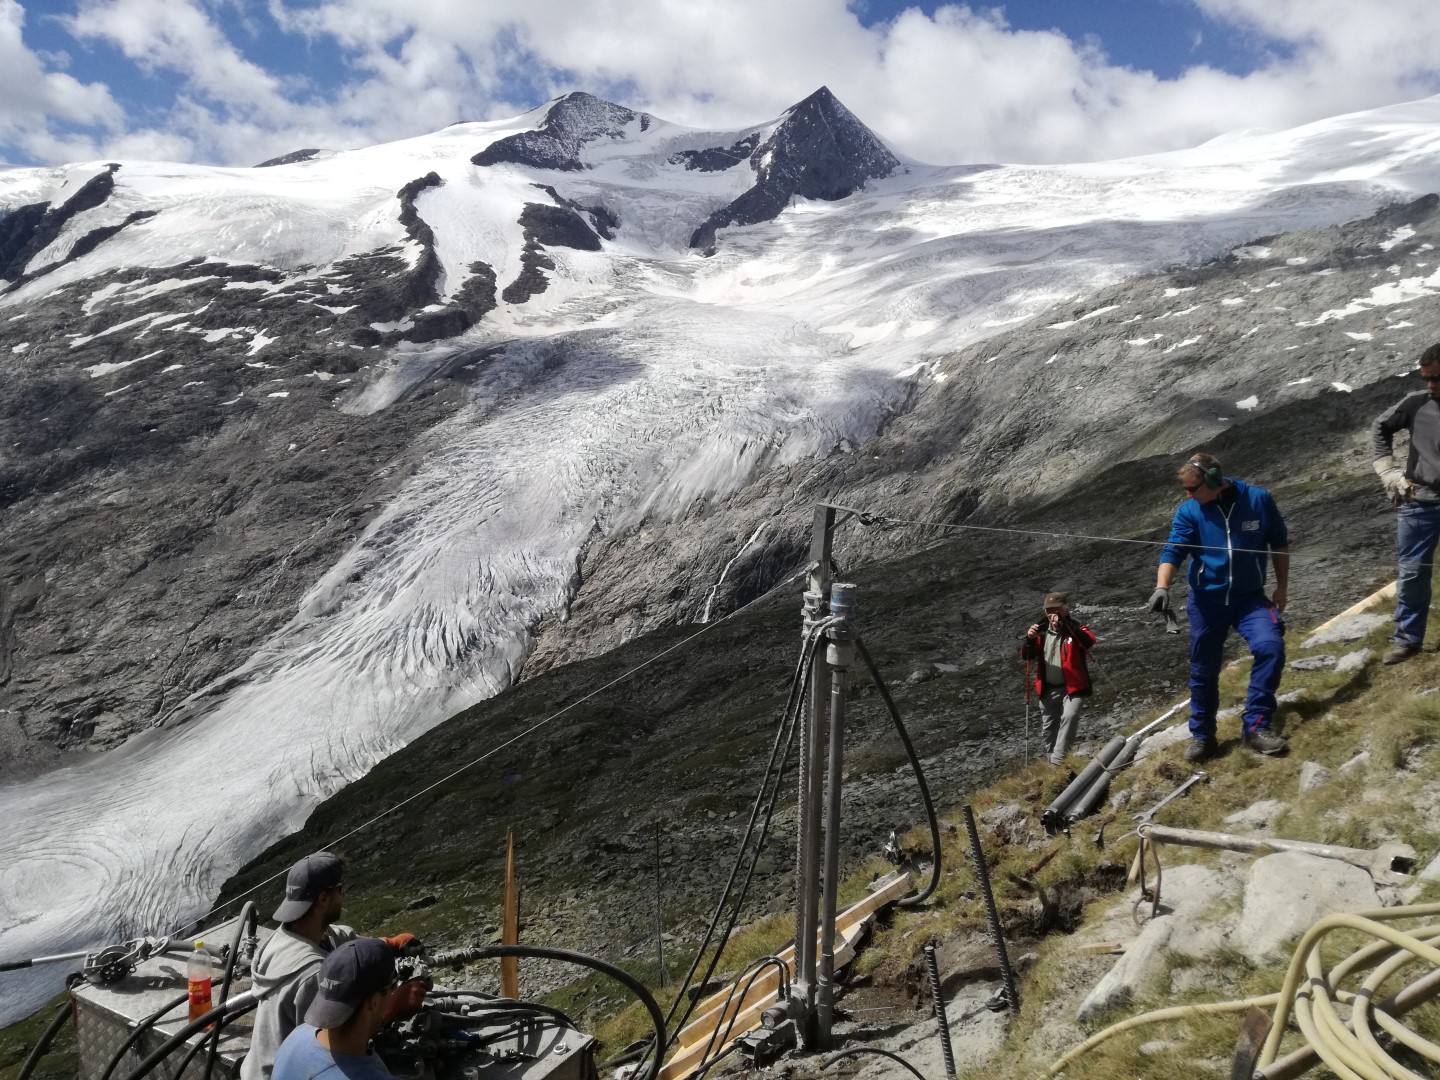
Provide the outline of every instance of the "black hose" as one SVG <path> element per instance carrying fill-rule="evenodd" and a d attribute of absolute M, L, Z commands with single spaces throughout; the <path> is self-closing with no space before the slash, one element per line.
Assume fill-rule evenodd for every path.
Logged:
<path fill-rule="evenodd" d="M 665 1021 L 656 1002 L 645 986 L 629 973 L 617 966 L 601 959 L 570 950 L 553 947 L 499 944 L 473 947 L 434 957 L 434 963 L 461 964 L 480 959 L 511 957 L 559 960 L 590 968 L 612 978 L 626 986 L 641 1002 L 649 1015 L 655 1032 L 656 1046 L 662 1045 L 665 1038 Z M 661 1068 L 662 1056 L 657 1054 L 642 1080 L 655 1080 Z"/>
<path fill-rule="evenodd" d="M 719 1012 L 719 1016 L 701 1057 L 702 1064 L 708 1058 L 717 1040 L 722 1044 L 729 1038 L 754 982 L 767 967 L 774 966 L 778 968 L 780 996 L 785 997 L 789 982 L 789 968 L 777 957 L 772 955 L 759 958 L 748 965 L 737 974 Z M 722 1035 L 719 1021 L 724 1019 L 741 985 L 741 981 L 748 973 L 749 977 L 740 993 L 735 1012 Z"/>
<path fill-rule="evenodd" d="M 823 1070 L 844 1059 L 863 1054 L 872 1054 L 884 1057 L 897 1062 L 909 1071 L 918 1080 L 925 1080 L 924 1076 L 909 1062 L 898 1054 L 887 1050 L 873 1047 L 861 1046 L 841 1051 L 824 1062 L 821 1067 Z"/>
<path fill-rule="evenodd" d="M 237 919 L 235 933 L 225 964 L 218 1005 L 223 1006 L 228 997 L 233 972 L 239 953 L 242 940 L 247 930 L 253 933 L 258 921 L 256 906 L 253 901 L 246 901 Z M 209 1048 L 202 1080 L 210 1080 L 218 1053 L 221 1024 L 216 1024 L 209 1040 Z M 175 1076 L 184 1076 L 184 1066 L 182 1065 Z"/>
<path fill-rule="evenodd" d="M 104 1071 L 99 1080 L 108 1080 L 122 1058 L 128 1050 L 166 1014 L 188 1000 L 188 990 L 140 1021 L 111 1057 Z"/>
<path fill-rule="evenodd" d="M 932 863 L 930 879 L 924 890 L 896 900 L 897 906 L 912 907 L 920 905 L 932 895 L 937 887 L 941 876 L 941 837 L 937 814 L 920 762 L 891 695 L 861 638 L 857 635 L 856 642 L 857 650 L 864 662 L 891 716 L 912 767 L 923 802 L 931 835 Z"/>
<path fill-rule="evenodd" d="M 741 891 L 741 904 L 748 890 L 779 791 L 779 784 L 793 737 L 794 724 L 792 718 L 798 708 L 804 708 L 804 691 L 826 621 L 822 621 L 809 628 L 804 640 L 781 723 L 777 730 L 770 757 L 731 871 L 701 944 L 665 1018 L 666 1031 L 693 980 L 727 904 L 739 869 L 744 864 L 746 851 L 761 807 L 766 801 L 766 791 L 779 759 L 779 772 L 775 776 L 775 790 L 770 793 L 760 840 Z M 738 918 L 740 904 L 738 904 L 700 986 L 707 982 L 718 963 L 725 944 Z M 698 1002 L 698 995 L 689 1004 L 675 1029 L 676 1033 L 683 1029 Z M 660 1057 L 672 1041 L 667 1034 L 654 1049 Z M 650 1051 L 646 1050 L 640 1060 L 644 1062 Z"/>
<path fill-rule="evenodd" d="M 698 1069 L 687 1076 L 686 1080 L 701 1080 L 717 1064 L 737 1048 L 739 1044 L 731 1044 L 710 1060 L 701 1065 Z"/>
<path fill-rule="evenodd" d="M 183 1044 L 189 1037 L 212 1023 L 222 1024 L 255 1008 L 260 1003 L 252 991 L 248 991 L 190 1021 L 171 1036 L 141 1062 L 139 1066 L 127 1076 L 126 1080 L 140 1080 L 179 1046 Z"/>
<path fill-rule="evenodd" d="M 719 963 L 725 947 L 738 922 L 768 834 L 795 731 L 797 725 L 788 714 L 780 731 L 785 734 L 784 746 L 779 758 L 779 768 L 774 777 L 775 785 L 769 797 L 758 839 L 750 859 L 749 867 L 718 945 L 699 984 L 703 986 L 709 981 Z M 810 671 L 820 643 L 826 640 L 818 633 L 828 622 L 817 623 L 813 639 L 804 651 L 808 654 L 808 660 L 803 666 L 803 674 L 796 685 L 802 687 L 808 684 Z M 698 994 L 689 1003 L 674 1031 L 668 1038 L 665 1045 L 668 1049 L 700 1003 Z M 795 697 L 797 711 L 806 707 L 804 693 Z M 748 832 L 741 845 L 739 857 L 743 858 L 745 845 L 749 838 Z M 697 952 L 696 967 L 707 942 Z M 765 783 L 769 783 L 770 777 L 768 768 Z M 687 983 L 682 989 L 682 995 L 689 984 L 687 976 Z M 759 795 L 764 795 L 764 784 Z"/>
<path fill-rule="evenodd" d="M 207 1038 L 198 1041 L 188 1052 L 178 1068 L 171 1074 L 177 1078 L 183 1077 L 186 1069 L 199 1051 L 210 1045 L 211 1040 Z M 238 1012 L 226 1015 L 216 1022 L 213 1029 L 217 1042 L 220 1031 L 244 1013 Z"/>
<path fill-rule="evenodd" d="M 39 1062 L 45 1055 L 66 1020 L 72 1015 L 74 1008 L 73 1002 L 67 995 L 67 1000 L 55 1014 L 44 1030 L 26 1058 L 15 1080 L 27 1080 Z"/>
<path fill-rule="evenodd" d="M 570 1017 L 560 1009 L 543 1003 L 521 1001 L 509 998 L 492 998 L 484 998 L 484 1009 L 505 1012 L 527 1012 L 551 1017 L 572 1028 L 578 1029 L 579 1025 Z M 454 1012 L 443 1009 L 436 1009 L 440 1015 L 450 1017 L 467 1017 L 478 1020 L 478 1014 L 474 1013 Z M 454 994 L 456 991 L 445 991 L 446 995 Z"/>

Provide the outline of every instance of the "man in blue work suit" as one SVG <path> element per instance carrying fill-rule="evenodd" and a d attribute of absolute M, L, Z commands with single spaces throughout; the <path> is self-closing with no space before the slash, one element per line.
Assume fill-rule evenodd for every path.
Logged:
<path fill-rule="evenodd" d="M 1188 496 L 1176 510 L 1167 544 L 1162 550 L 1150 610 L 1169 614 L 1169 589 L 1178 566 L 1190 555 L 1188 613 L 1190 629 L 1191 741 L 1185 752 L 1185 760 L 1199 763 L 1218 751 L 1215 730 L 1219 679 L 1224 642 L 1232 627 L 1246 640 L 1254 660 L 1243 715 L 1244 743 L 1260 754 L 1277 755 L 1287 750 L 1286 740 L 1269 730 L 1285 660 L 1283 612 L 1287 601 L 1289 558 L 1287 529 L 1273 498 L 1267 490 L 1223 475 L 1220 462 L 1210 454 L 1194 454 L 1176 473 Z M 1267 561 L 1273 555 L 1276 582 L 1272 600 L 1265 595 Z"/>

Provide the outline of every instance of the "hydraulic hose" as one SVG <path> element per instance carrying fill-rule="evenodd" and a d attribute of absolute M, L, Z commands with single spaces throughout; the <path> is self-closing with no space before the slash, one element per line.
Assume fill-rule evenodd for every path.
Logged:
<path fill-rule="evenodd" d="M 1170 1007 L 1128 1018 L 1091 1036 L 1048 1067 L 1046 1075 L 1055 1076 L 1094 1047 L 1135 1028 L 1169 1020 L 1246 1011 L 1249 1007 L 1276 1008 L 1271 1028 L 1254 1073 L 1269 1080 L 1297 1077 L 1320 1058 L 1341 1076 L 1359 1076 L 1367 1080 L 1392 1080 L 1379 1058 L 1371 1056 L 1378 1047 L 1371 1032 L 1360 1033 L 1371 1014 L 1385 1030 L 1423 1056 L 1430 1056 L 1429 1042 L 1407 1031 L 1404 1037 L 1396 1033 L 1401 1027 L 1393 1018 L 1440 994 L 1440 972 L 1432 972 L 1386 1000 L 1371 1004 L 1381 984 L 1409 963 L 1423 960 L 1440 967 L 1440 924 L 1423 926 L 1407 933 L 1382 924 L 1387 921 L 1440 915 L 1440 902 L 1328 916 L 1316 922 L 1303 936 L 1291 960 L 1281 992 L 1237 1000 Z M 1322 968 L 1317 945 L 1326 934 L 1338 929 L 1358 929 L 1379 939 L 1346 956 L 1327 975 Z M 1378 964 L 1359 992 L 1334 991 L 1334 999 L 1352 1005 L 1351 1033 L 1330 1004 L 1331 989 L 1353 972 Z M 1278 1061 L 1276 1056 L 1292 1009 L 1308 1045 Z M 1309 975 L 1302 990 L 1302 974 Z"/>
<path fill-rule="evenodd" d="M 655 1032 L 655 1047 L 663 1045 L 665 1038 L 665 1021 L 656 1002 L 645 986 L 622 968 L 598 958 L 570 950 L 551 947 L 501 944 L 472 947 L 433 957 L 434 963 L 459 965 L 476 960 L 509 957 L 558 960 L 590 968 L 620 982 L 638 998 L 647 1011 Z M 661 1068 L 662 1056 L 657 1052 L 642 1080 L 655 1080 Z"/>
<path fill-rule="evenodd" d="M 856 642 L 857 650 L 865 664 L 889 712 L 912 767 L 923 802 L 931 835 L 932 861 L 930 880 L 923 890 L 900 899 L 895 903 L 903 907 L 915 907 L 927 900 L 937 888 L 941 874 L 941 835 L 935 807 L 918 757 L 892 697 L 862 639 L 857 635 Z"/>
<path fill-rule="evenodd" d="M 188 1000 L 188 990 L 187 990 L 139 1022 L 113 1054 L 99 1080 L 108 1080 L 127 1051 L 166 1014 Z"/>
<path fill-rule="evenodd" d="M 723 1044 L 728 1040 L 746 1000 L 757 978 L 769 967 L 775 966 L 779 973 L 779 988 L 782 999 L 788 992 L 790 974 L 788 967 L 778 957 L 771 955 L 757 959 L 745 967 L 735 978 L 720 1010 L 719 1017 L 701 1057 L 702 1064 L 706 1062 L 717 1041 Z M 735 997 L 739 989 L 738 1003 L 722 1035 L 720 1024 L 725 1018 Z M 748 978 L 741 990 L 741 980 L 748 974 Z"/>
<path fill-rule="evenodd" d="M 142 1061 L 139 1066 L 127 1076 L 126 1080 L 140 1080 L 179 1046 L 183 1044 L 189 1037 L 212 1023 L 222 1024 L 255 1008 L 259 1002 L 253 991 L 247 991 L 227 1001 L 224 1005 L 213 1008 L 200 1016 L 188 1022 Z"/>
<path fill-rule="evenodd" d="M 866 1046 L 859 1046 L 839 1052 L 828 1059 L 821 1066 L 822 1070 L 826 1069 L 844 1059 L 864 1054 L 869 1054 L 884 1057 L 900 1064 L 912 1074 L 918 1080 L 925 1080 L 925 1078 L 914 1065 L 896 1053 L 879 1048 Z"/>
<path fill-rule="evenodd" d="M 811 627 L 802 643 L 801 655 L 792 682 L 786 708 L 773 745 L 770 759 L 737 852 L 736 860 L 701 944 L 665 1019 L 666 1031 L 693 980 L 727 904 L 754 829 L 762 804 L 765 810 L 761 832 L 734 910 L 700 985 L 704 985 L 713 973 L 738 918 L 768 832 L 795 729 L 795 719 L 806 704 L 803 689 L 808 683 L 809 676 L 824 630 L 833 621 L 825 618 Z M 687 1006 L 675 1028 L 675 1034 L 682 1030 L 698 1004 L 698 994 Z M 669 1046 L 673 1037 L 668 1034 L 654 1047 L 658 1059 Z M 775 787 L 766 800 L 766 791 L 773 775 Z M 648 1059 L 648 1050 L 641 1057 L 642 1064 Z"/>
<path fill-rule="evenodd" d="M 243 939 L 247 932 L 254 934 L 258 925 L 257 907 L 253 901 L 246 901 L 236 922 L 236 928 L 224 969 L 218 1004 L 222 1008 L 228 997 L 233 973 Z M 203 1080 L 210 1080 L 218 1053 L 221 1024 L 216 1023 L 210 1038 Z M 181 1076 L 184 1072 L 183 1065 L 176 1075 Z"/>
<path fill-rule="evenodd" d="M 17 1080 L 27 1080 L 46 1053 L 66 1021 L 73 1014 L 74 1006 L 73 1000 L 67 997 L 66 1001 L 56 1012 L 42 1033 L 26 1058 L 17 1076 Z"/>

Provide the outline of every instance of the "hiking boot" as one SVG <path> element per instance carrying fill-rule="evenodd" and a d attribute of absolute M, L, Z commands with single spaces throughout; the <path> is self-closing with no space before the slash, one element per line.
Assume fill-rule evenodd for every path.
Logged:
<path fill-rule="evenodd" d="M 1396 642 L 1383 658 L 1382 663 L 1386 665 L 1392 665 L 1400 663 L 1419 653 L 1421 649 L 1420 645 L 1404 642 Z"/>
<path fill-rule="evenodd" d="M 1282 737 L 1274 734 L 1267 730 L 1261 729 L 1245 734 L 1244 739 L 1244 744 L 1258 753 L 1269 756 L 1274 756 L 1284 753 L 1288 747 L 1287 741 Z"/>
<path fill-rule="evenodd" d="M 1219 749 L 1217 741 L 1214 737 L 1205 737 L 1203 738 L 1192 738 L 1184 751 L 1184 759 L 1188 762 L 1196 763 L 1204 761 L 1216 755 Z"/>

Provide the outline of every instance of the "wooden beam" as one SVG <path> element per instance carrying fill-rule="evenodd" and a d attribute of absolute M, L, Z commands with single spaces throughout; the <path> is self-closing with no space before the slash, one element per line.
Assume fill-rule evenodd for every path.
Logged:
<path fill-rule="evenodd" d="M 518 945 L 518 895 L 516 890 L 513 830 L 507 830 L 507 843 L 505 867 L 502 926 L 502 944 Z M 518 966 L 518 957 L 501 957 L 500 966 L 501 990 L 503 996 L 513 999 L 519 999 Z"/>
<path fill-rule="evenodd" d="M 717 1029 L 730 1028 L 728 1039 L 717 1038 L 711 1049 L 712 1057 L 732 1041 L 759 1025 L 763 1012 L 778 1000 L 779 974 L 773 966 L 765 969 L 756 979 L 742 1002 L 738 993 L 727 1003 L 730 989 L 720 991 L 699 1005 L 695 1017 L 677 1036 L 677 1050 L 660 1072 L 658 1080 L 678 1080 L 698 1068 L 712 1034 Z M 877 911 L 908 893 L 911 887 L 908 873 L 898 872 L 890 878 L 883 879 L 871 893 L 836 916 L 836 928 L 838 937 L 835 962 L 838 969 L 855 956 L 856 945 L 868 923 Z M 793 942 L 777 956 L 793 969 L 795 948 Z"/>

